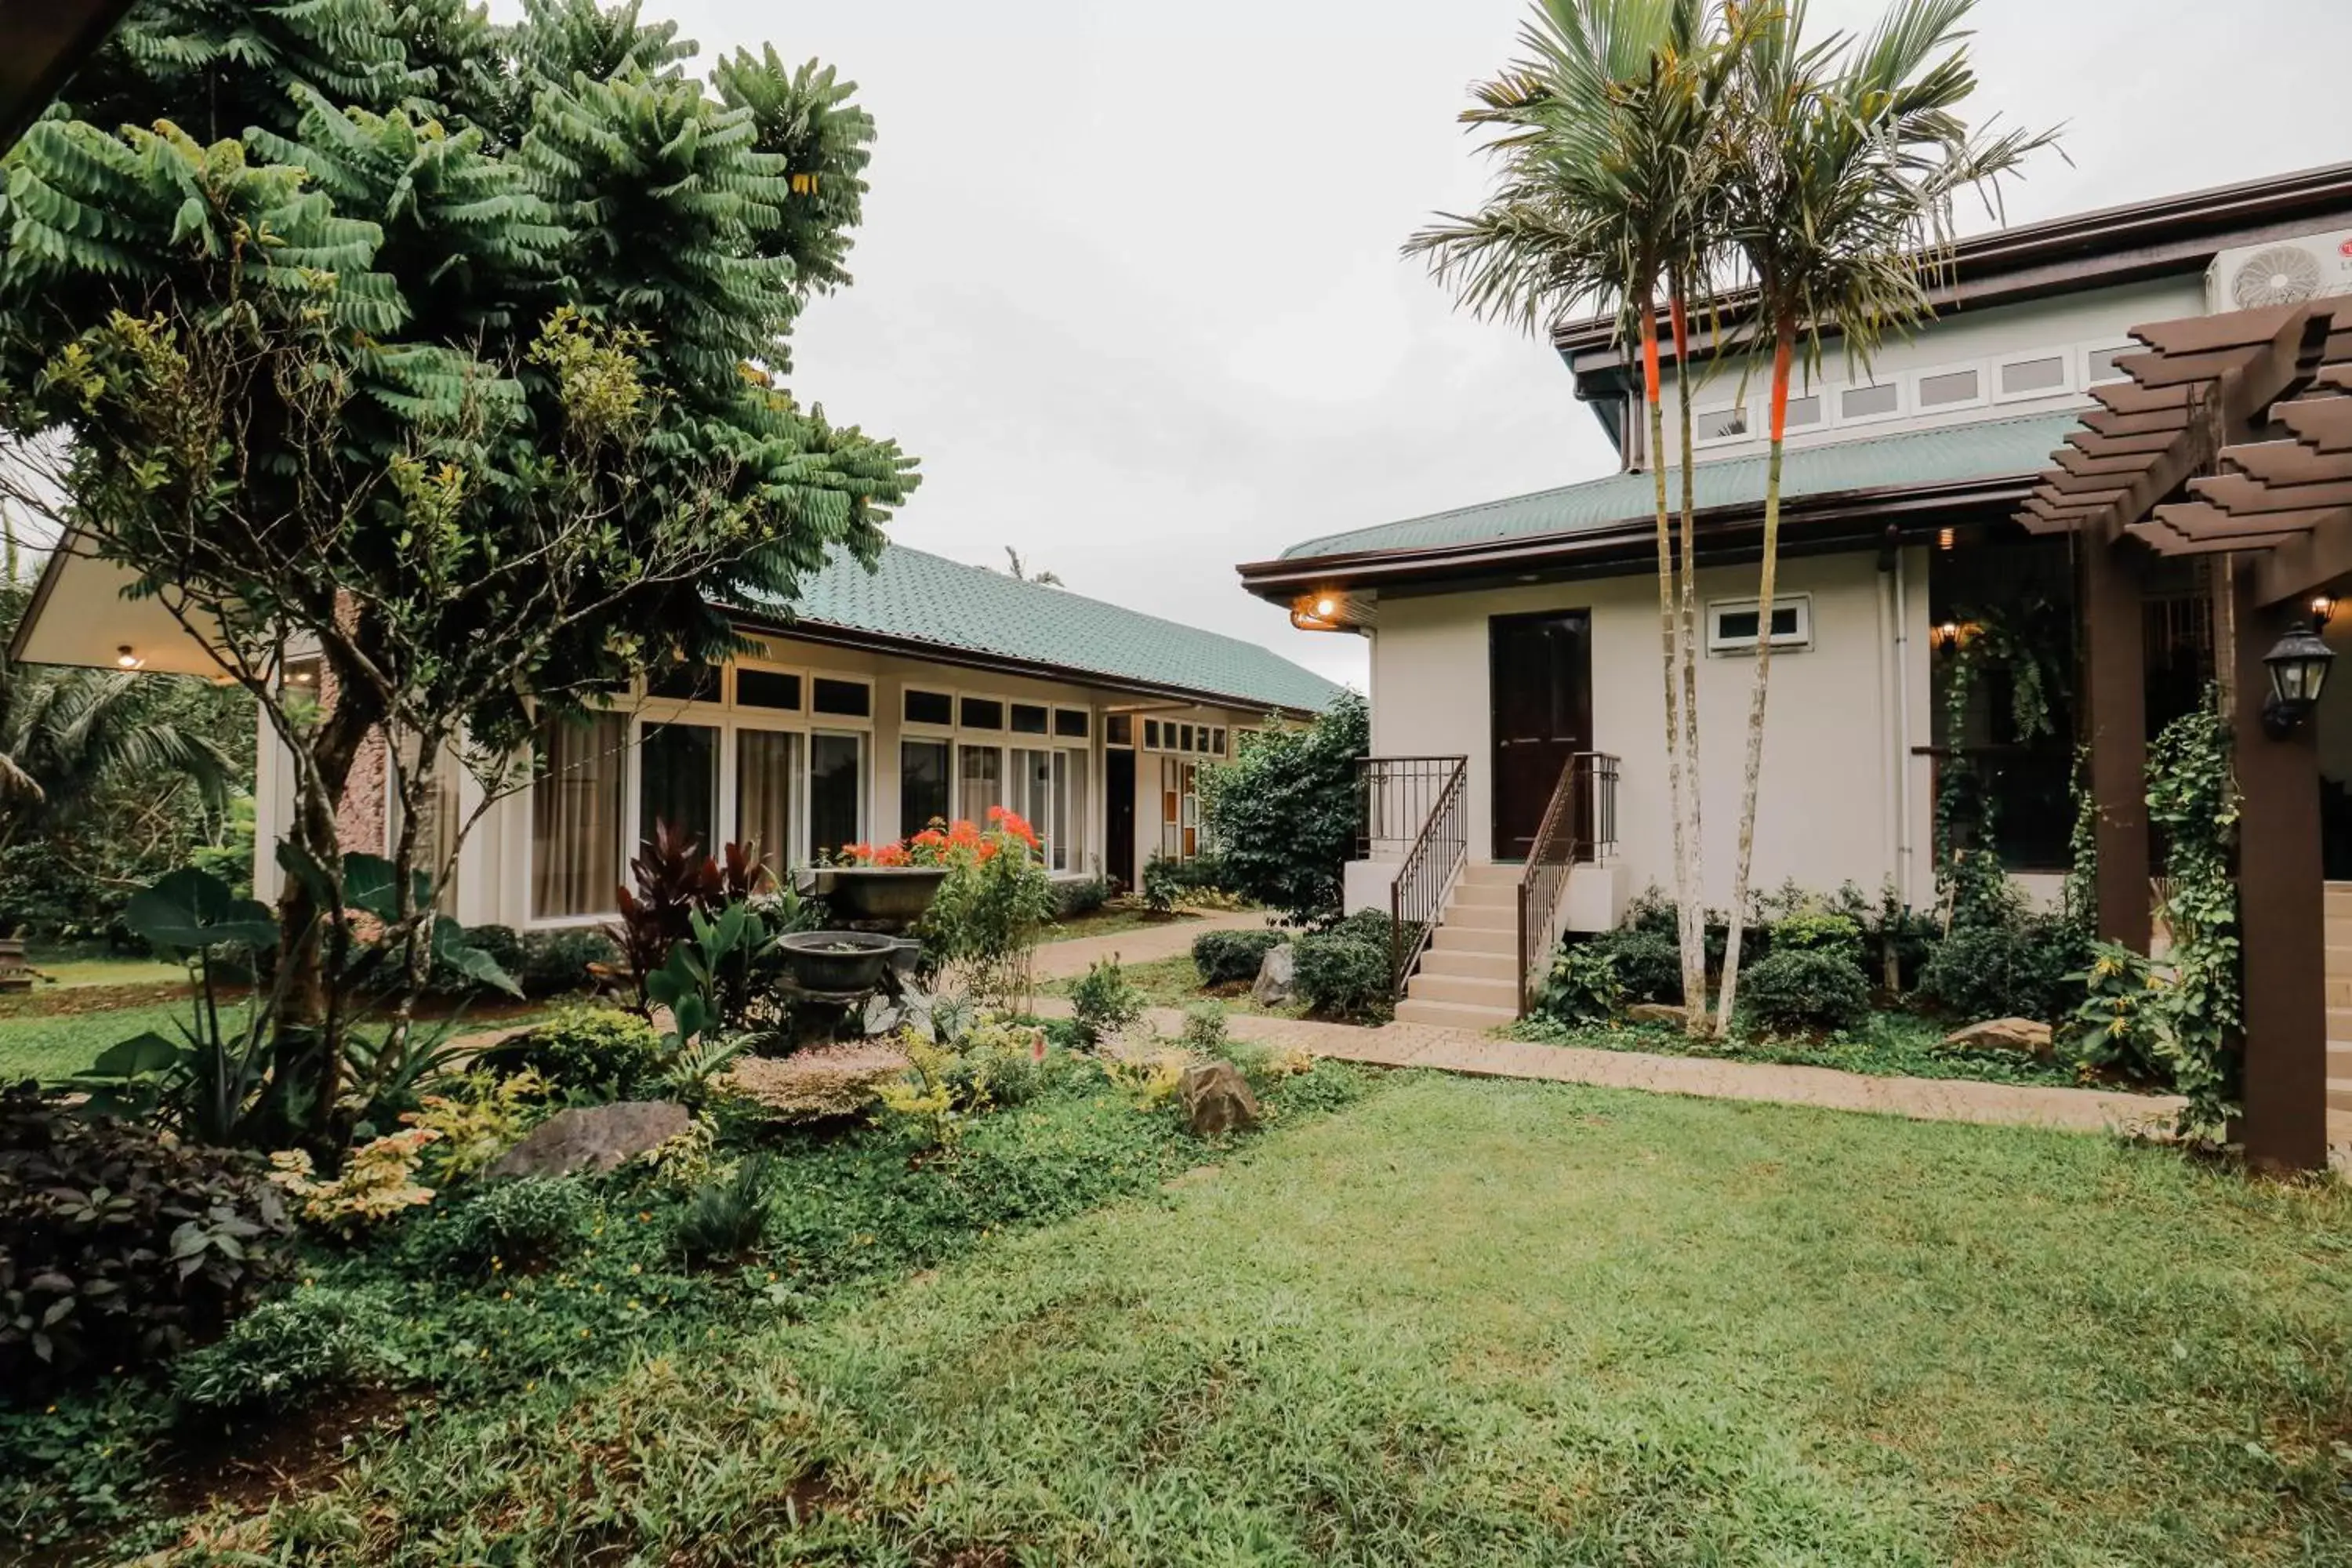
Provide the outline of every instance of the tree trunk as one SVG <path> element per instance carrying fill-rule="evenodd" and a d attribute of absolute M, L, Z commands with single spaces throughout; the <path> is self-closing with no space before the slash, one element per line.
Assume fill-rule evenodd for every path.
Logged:
<path fill-rule="evenodd" d="M 1641 304 L 1641 327 L 1650 461 L 1654 480 L 1656 555 L 1660 617 L 1664 727 L 1678 908 L 1686 906 L 1692 894 L 1687 882 L 1688 856 L 1685 842 L 1685 778 L 1681 754 L 1678 703 L 1675 568 L 1666 476 L 1663 457 L 1664 419 L 1655 307 L 1646 295 Z M 1685 954 L 1684 1003 L 1686 1012 L 1703 1010 L 1705 1004 L 1704 978 L 1693 988 Z"/>
<path fill-rule="evenodd" d="M 1686 300 L 1678 281 L 1670 299 L 1677 365 L 1680 430 L 1680 596 L 1681 763 L 1688 781 L 1677 828 L 1678 929 L 1685 998 L 1685 1033 L 1696 1037 L 1706 1031 L 1704 889 L 1703 778 L 1700 764 L 1696 682 L 1697 614 L 1696 591 L 1695 499 L 1691 377 Z"/>
<path fill-rule="evenodd" d="M 1742 801 L 1727 942 L 1715 1029 L 1718 1037 L 1727 1032 L 1733 1016 L 1751 866 L 1764 736 L 1777 569 L 1777 557 L 1786 412 L 1794 342 L 1794 320 L 1785 318 L 1776 323 L 1770 400 L 1770 449 L 1765 502 L 1756 663 L 1749 710 Z"/>

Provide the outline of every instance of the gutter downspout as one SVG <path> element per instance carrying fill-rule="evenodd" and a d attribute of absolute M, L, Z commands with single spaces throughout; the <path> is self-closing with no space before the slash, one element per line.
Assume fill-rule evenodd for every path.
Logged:
<path fill-rule="evenodd" d="M 1877 616 L 1875 717 L 1879 745 L 1882 825 L 1881 842 L 1882 862 L 1892 874 L 1899 865 L 1900 821 L 1898 782 L 1900 764 L 1895 747 L 1895 697 L 1889 685 L 1900 680 L 1900 665 L 1895 644 L 1895 628 L 1893 604 L 1893 575 L 1895 565 L 1889 552 L 1882 552 L 1875 577 L 1874 605 Z"/>
<path fill-rule="evenodd" d="M 1909 628 L 1906 551 L 1898 541 L 1895 550 L 1893 585 L 1895 624 L 1894 644 L 1896 666 L 1897 756 L 1896 763 L 1897 836 L 1897 889 L 1906 908 L 1912 905 L 1913 865 L 1911 785 L 1913 750 L 1909 670 Z"/>

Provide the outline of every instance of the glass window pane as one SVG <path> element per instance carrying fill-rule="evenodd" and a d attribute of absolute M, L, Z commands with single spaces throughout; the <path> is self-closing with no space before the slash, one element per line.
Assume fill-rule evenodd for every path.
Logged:
<path fill-rule="evenodd" d="M 871 688 L 866 683 L 817 677 L 813 681 L 813 710 L 819 713 L 853 717 L 869 717 L 871 712 Z"/>
<path fill-rule="evenodd" d="M 1053 869 L 1066 870 L 1078 863 L 1084 839 L 1082 816 L 1074 814 L 1073 804 L 1083 805 L 1083 772 L 1085 756 L 1083 752 L 1057 752 L 1053 754 L 1055 834 L 1050 846 Z"/>
<path fill-rule="evenodd" d="M 863 737 L 855 734 L 816 733 L 810 737 L 809 817 L 813 849 L 831 853 L 859 840 L 862 829 L 863 771 Z"/>
<path fill-rule="evenodd" d="M 737 705 L 778 710 L 798 711 L 802 705 L 802 680 L 798 674 L 755 668 L 739 668 L 737 676 Z"/>
<path fill-rule="evenodd" d="M 1015 749 L 1012 753 L 1013 795 L 1013 809 L 1030 823 L 1045 847 L 1049 865 L 1059 826 L 1055 817 L 1053 801 L 1053 752 L 1043 749 Z"/>
<path fill-rule="evenodd" d="M 1014 732 L 1044 735 L 1048 732 L 1048 710 L 1044 705 L 1015 703 L 1011 706 L 1011 728 Z"/>
<path fill-rule="evenodd" d="M 1088 737 L 1090 714 L 1085 710 L 1055 709 L 1054 718 L 1054 732 L 1057 737 L 1083 739 Z"/>
<path fill-rule="evenodd" d="M 2062 357 L 2053 356 L 2010 363 L 2000 367 L 2000 389 L 2004 395 L 2062 388 L 2065 381 L 2065 360 Z"/>
<path fill-rule="evenodd" d="M 695 663 L 674 665 L 648 675 L 647 685 L 648 695 L 669 700 L 706 701 L 719 701 L 720 672 L 717 667 Z"/>
<path fill-rule="evenodd" d="M 752 845 L 772 871 L 782 872 L 796 858 L 793 825 L 793 802 L 799 776 L 799 735 L 791 732 L 743 729 L 737 732 L 737 840 Z"/>
<path fill-rule="evenodd" d="M 1841 407 L 1843 416 L 1848 419 L 1894 414 L 1899 406 L 1899 386 L 1891 383 L 1886 384 L 1852 388 L 1842 394 Z"/>
<path fill-rule="evenodd" d="M 949 742 L 942 741 L 906 741 L 901 743 L 899 832 L 905 837 L 924 831 L 936 819 L 946 820 L 952 813 Z"/>
<path fill-rule="evenodd" d="M 960 707 L 961 724 L 963 728 L 989 731 L 1002 730 L 1004 725 L 1003 703 L 997 700 L 979 698 L 966 697 L 961 700 Z"/>
<path fill-rule="evenodd" d="M 549 721 L 539 728 L 538 749 L 545 767 L 532 787 L 531 910 L 537 918 L 556 918 L 608 913 L 615 910 L 620 876 L 625 752 L 624 721 L 617 715 L 602 715 L 581 721 Z"/>
<path fill-rule="evenodd" d="M 1696 421 L 1696 438 L 1700 441 L 1735 438 L 1749 433 L 1745 408 L 1735 408 L 1699 416 Z"/>
<path fill-rule="evenodd" d="M 1146 720 L 1144 728 L 1145 731 L 1145 748 L 1156 750 L 1160 748 L 1160 726 L 1159 721 Z"/>
<path fill-rule="evenodd" d="M 1979 395 L 1979 375 L 1975 369 L 1923 377 L 1919 382 L 1918 397 L 1921 406 L 1927 407 L 1974 401 Z"/>
<path fill-rule="evenodd" d="M 2127 374 L 2116 363 L 2118 357 L 2137 351 L 2130 348 L 2119 347 L 2095 351 L 2088 356 L 2088 381 L 2094 385 L 2127 377 Z"/>
<path fill-rule="evenodd" d="M 1788 428 L 1797 428 L 1820 424 L 1823 416 L 1822 398 L 1818 393 L 1810 395 L 1790 397 L 1786 405 L 1785 423 Z"/>
<path fill-rule="evenodd" d="M 903 715 L 906 722 L 946 726 L 954 722 L 954 704 L 952 697 L 947 693 L 908 689 L 903 693 Z"/>
<path fill-rule="evenodd" d="M 1108 716 L 1106 721 L 1106 742 L 1111 745 L 1129 746 L 1133 745 L 1134 721 L 1132 715 L 1118 714 Z"/>
<path fill-rule="evenodd" d="M 1003 753 L 996 746 L 964 746 L 959 748 L 959 794 L 957 815 L 977 824 L 984 824 L 987 808 L 1003 804 L 1002 785 Z"/>
<path fill-rule="evenodd" d="M 715 850 L 713 833 L 716 811 L 718 731 L 713 727 L 686 724 L 649 724 L 644 727 L 638 753 L 641 777 L 639 826 L 639 841 L 652 840 L 658 822 L 690 832 L 708 853 Z"/>

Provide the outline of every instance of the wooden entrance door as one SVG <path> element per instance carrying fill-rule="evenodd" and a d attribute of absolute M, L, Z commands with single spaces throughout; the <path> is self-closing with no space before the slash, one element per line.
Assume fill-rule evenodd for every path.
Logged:
<path fill-rule="evenodd" d="M 1493 617 L 1490 622 L 1493 856 L 1497 860 L 1525 860 L 1561 772 L 1578 752 L 1591 751 L 1591 632 L 1589 612 L 1571 611 Z"/>
<path fill-rule="evenodd" d="M 1106 872 L 1109 879 L 1126 890 L 1136 887 L 1137 805 L 1136 752 L 1114 747 L 1105 752 L 1107 814 Z"/>

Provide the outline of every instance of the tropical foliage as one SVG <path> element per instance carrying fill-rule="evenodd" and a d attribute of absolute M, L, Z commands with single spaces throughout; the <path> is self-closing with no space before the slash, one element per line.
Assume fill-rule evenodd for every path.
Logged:
<path fill-rule="evenodd" d="M 1222 888 L 1302 923 L 1337 914 L 1341 905 L 1344 864 L 1354 856 L 1361 809 L 1358 765 L 1370 748 L 1368 707 L 1361 698 L 1350 691 L 1305 727 L 1277 726 L 1241 736 L 1238 757 L 1229 764 L 1205 770 L 1202 789 L 1202 826 L 1216 847 L 1217 881 Z"/>

